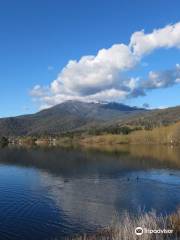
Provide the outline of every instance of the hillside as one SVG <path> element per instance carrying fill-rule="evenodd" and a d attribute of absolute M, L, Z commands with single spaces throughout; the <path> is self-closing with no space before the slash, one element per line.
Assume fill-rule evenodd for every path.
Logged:
<path fill-rule="evenodd" d="M 176 122 L 180 120 L 180 107 L 176 107 L 162 110 L 148 110 L 140 108 L 127 106 L 122 104 L 116 103 L 87 103 L 76 101 L 68 101 L 47 109 L 46 109 L 34 114 L 15 117 L 5 118 L 0 119 L 0 136 L 23 136 L 32 135 L 36 136 L 49 135 L 57 135 L 68 132 L 81 131 L 86 131 L 94 128 L 98 129 L 122 126 L 122 125 L 143 126 L 150 124 L 154 126 L 159 125 L 165 125 L 170 124 Z"/>
<path fill-rule="evenodd" d="M 178 107 L 174 107 L 163 109 L 157 109 L 149 111 L 146 112 L 137 116 L 133 116 L 128 119 L 126 119 L 125 123 L 128 125 L 145 127 L 146 128 L 153 128 L 162 126 L 166 126 L 177 122 L 180 121 L 180 106 L 176 106 Z M 120 121 L 119 123 L 121 124 L 121 122 Z M 123 121 L 122 122 L 123 123 L 124 123 Z"/>
<path fill-rule="evenodd" d="M 112 103 L 108 104 L 96 103 L 87 103 L 76 101 L 68 101 L 47 109 L 46 109 L 34 114 L 15 117 L 5 118 L 0 119 L 0 135 L 7 136 L 39 135 L 56 135 L 62 133 L 73 131 L 83 128 L 85 129 L 90 128 L 93 126 L 100 126 L 105 123 L 118 119 L 122 119 L 128 116 L 132 116 L 146 111 L 145 109 L 141 109 L 134 107 L 130 107 L 122 104 Z"/>

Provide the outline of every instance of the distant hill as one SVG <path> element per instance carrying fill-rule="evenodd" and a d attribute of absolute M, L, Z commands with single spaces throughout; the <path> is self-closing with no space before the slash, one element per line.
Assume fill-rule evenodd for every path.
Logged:
<path fill-rule="evenodd" d="M 122 119 L 127 116 L 132 115 L 138 114 L 146 111 L 145 109 L 141 109 L 134 107 L 130 107 L 122 104 L 114 103 L 88 103 L 76 101 L 68 101 L 57 105 L 51 108 L 43 110 L 37 113 L 29 115 L 15 117 L 5 118 L 0 119 L 0 135 L 9 136 L 37 135 L 47 135 L 64 133 L 68 131 L 74 131 L 83 127 L 85 129 L 89 128 L 93 126 L 99 126 L 105 123 L 119 119 Z"/>
<path fill-rule="evenodd" d="M 176 106 L 178 107 L 174 107 L 163 109 L 157 109 L 145 112 L 142 114 L 134 116 L 132 116 L 128 119 L 125 120 L 125 122 L 123 120 L 118 122 L 120 125 L 126 123 L 128 125 L 137 126 L 154 128 L 155 127 L 166 126 L 177 122 L 180 121 L 180 106 Z"/>
<path fill-rule="evenodd" d="M 145 121 L 154 121 L 155 123 L 160 122 L 164 123 L 165 122 L 169 123 L 174 122 L 180 120 L 180 107 L 171 108 L 163 110 L 147 110 L 142 108 L 132 107 L 125 105 L 113 102 L 109 103 L 88 103 L 77 101 L 67 101 L 48 109 L 46 109 L 34 114 L 15 117 L 4 118 L 0 119 L 0 136 L 16 136 L 33 135 L 37 136 L 44 135 L 57 135 L 68 132 L 77 131 L 85 131 L 94 127 L 99 128 L 105 126 L 107 127 L 111 125 L 122 125 L 127 123 L 130 125 L 138 125 Z"/>

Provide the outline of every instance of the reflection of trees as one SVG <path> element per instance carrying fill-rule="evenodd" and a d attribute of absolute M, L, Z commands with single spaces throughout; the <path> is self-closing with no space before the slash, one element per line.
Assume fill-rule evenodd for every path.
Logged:
<path fill-rule="evenodd" d="M 145 157 L 143 158 L 149 157 L 154 159 L 158 161 L 162 161 L 167 163 L 169 165 L 174 165 L 180 168 L 180 163 L 179 159 L 180 153 L 180 149 L 179 147 L 169 146 L 150 146 L 152 145 L 146 146 L 133 146 L 133 144 L 130 148 L 130 153 L 134 156 L 141 157 Z"/>
<path fill-rule="evenodd" d="M 126 146 L 116 149 L 109 151 L 105 150 L 97 151 L 95 150 L 91 151 L 87 150 L 82 151 L 78 149 L 74 149 L 68 150 L 69 149 L 49 148 L 8 148 L 0 149 L 0 162 L 30 167 L 35 167 L 40 169 L 44 169 L 52 173 L 56 174 L 60 174 L 63 176 L 75 176 L 77 175 L 82 177 L 89 175 L 99 174 L 99 176 L 107 175 L 109 176 L 114 175 L 119 173 L 124 174 L 128 171 L 140 170 L 152 168 L 158 169 L 162 168 L 166 168 L 179 169 L 180 167 L 179 157 L 180 153 L 180 148 L 161 146 L 139 146 L 134 145 L 130 146 Z"/>
<path fill-rule="evenodd" d="M 9 143 L 7 138 L 3 136 L 0 138 L 0 147 L 4 147 L 8 145 L 8 143 Z"/>

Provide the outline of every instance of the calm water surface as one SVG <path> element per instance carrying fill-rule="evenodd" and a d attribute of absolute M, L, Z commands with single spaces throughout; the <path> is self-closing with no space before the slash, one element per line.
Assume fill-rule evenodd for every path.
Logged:
<path fill-rule="evenodd" d="M 11 147 L 0 149 L 0 239 L 11 239 L 26 240 L 30 239 L 34 240 L 45 239 L 61 239 L 65 236 L 88 231 L 92 231 L 107 225 L 111 222 L 115 214 L 123 215 L 124 211 L 129 211 L 134 215 L 140 207 L 147 211 L 151 209 L 156 209 L 158 213 L 164 213 L 174 211 L 180 203 L 180 149 L 169 147 L 158 147 L 132 146 L 119 149 L 114 149 L 110 148 L 105 151 L 96 151 L 72 149 L 46 148 L 17 148 Z"/>

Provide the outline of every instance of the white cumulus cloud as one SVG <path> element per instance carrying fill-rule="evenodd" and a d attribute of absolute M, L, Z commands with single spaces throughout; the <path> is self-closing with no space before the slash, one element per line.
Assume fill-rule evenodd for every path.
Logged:
<path fill-rule="evenodd" d="M 69 61 L 68 63 L 62 70 L 55 81 L 53 81 L 50 87 L 52 92 L 55 94 L 60 92 L 64 92 L 72 94 L 77 93 L 75 94 L 82 95 L 89 95 L 94 94 L 102 90 L 109 89 L 115 85 L 119 83 L 119 77 L 120 79 L 119 73 L 128 69 L 132 68 L 135 64 L 136 60 L 127 46 L 123 44 L 117 44 L 108 49 L 102 49 L 98 52 L 96 56 L 83 56 L 79 61 L 73 60 Z"/>
<path fill-rule="evenodd" d="M 180 47 L 180 22 L 173 25 L 168 25 L 163 28 L 154 30 L 152 33 L 146 34 L 142 31 L 133 33 L 130 39 L 129 45 L 121 44 L 115 44 L 107 49 L 100 49 L 96 55 L 90 55 L 81 57 L 80 60 L 70 60 L 64 68 L 60 72 L 57 77 L 48 87 L 36 85 L 31 91 L 31 95 L 39 101 L 41 105 L 41 108 L 49 107 L 67 100 L 96 101 L 119 101 L 131 97 L 135 97 L 146 94 L 146 91 L 154 89 L 167 87 L 180 82 L 179 70 L 180 72 L 179 64 L 176 65 L 176 68 L 168 71 L 158 72 L 150 72 L 147 79 L 142 80 L 140 77 L 126 77 L 126 73 L 133 68 L 140 62 L 144 55 L 151 53 L 154 50 L 160 48 Z"/>
<path fill-rule="evenodd" d="M 158 48 L 168 48 L 175 47 L 180 48 L 180 22 L 177 23 L 173 25 L 169 25 L 163 28 L 159 29 L 155 29 L 152 33 L 148 34 L 145 34 L 144 31 L 139 31 L 132 34 L 130 42 L 130 47 L 135 55 L 139 56 L 143 56 L 145 54 L 149 53 L 154 50 Z"/>

